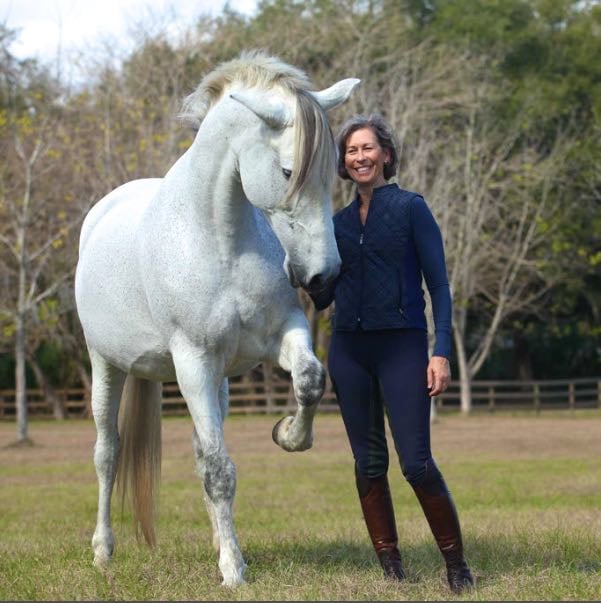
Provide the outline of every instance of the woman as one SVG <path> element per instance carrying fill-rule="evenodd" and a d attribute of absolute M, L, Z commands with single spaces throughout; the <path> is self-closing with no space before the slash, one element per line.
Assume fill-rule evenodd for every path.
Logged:
<path fill-rule="evenodd" d="M 341 272 L 332 288 L 312 297 L 317 308 L 322 310 L 335 300 L 335 313 L 328 365 L 355 461 L 356 484 L 364 517 L 373 545 L 386 576 L 398 580 L 405 578 L 401 563 L 394 513 L 387 477 L 389 459 L 385 434 L 384 417 L 386 413 L 403 474 L 415 492 L 446 563 L 448 582 L 453 592 L 459 593 L 474 583 L 464 557 L 459 521 L 451 496 L 430 451 L 430 398 L 446 390 L 450 379 L 449 359 L 451 347 L 451 299 L 440 231 L 423 198 L 386 181 L 396 173 L 398 156 L 391 129 L 379 115 L 353 117 L 345 123 L 338 137 L 339 175 L 354 182 L 358 191 L 355 200 L 334 216 L 335 233 L 342 261 Z M 428 361 L 425 303 L 421 286 L 423 274 L 432 301 L 436 340 L 432 357 Z"/>

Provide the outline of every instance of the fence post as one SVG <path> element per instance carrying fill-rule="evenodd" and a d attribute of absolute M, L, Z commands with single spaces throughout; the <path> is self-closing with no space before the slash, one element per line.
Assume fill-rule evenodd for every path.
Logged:
<path fill-rule="evenodd" d="M 540 387 L 538 383 L 533 384 L 533 392 L 534 406 L 536 415 L 540 415 Z"/>
<path fill-rule="evenodd" d="M 569 407 L 571 412 L 573 413 L 575 406 L 575 386 L 573 382 L 570 382 L 568 386 L 569 402 Z"/>
<path fill-rule="evenodd" d="M 494 386 L 489 386 L 488 391 L 488 404 L 490 414 L 495 412 L 495 391 Z"/>
<path fill-rule="evenodd" d="M 265 396 L 266 408 L 268 412 L 272 412 L 275 406 L 274 402 L 273 391 L 273 373 L 272 366 L 271 362 L 264 362 L 263 367 L 264 388 Z"/>
<path fill-rule="evenodd" d="M 597 398 L 598 408 L 601 409 L 601 380 L 598 380 L 597 383 Z"/>

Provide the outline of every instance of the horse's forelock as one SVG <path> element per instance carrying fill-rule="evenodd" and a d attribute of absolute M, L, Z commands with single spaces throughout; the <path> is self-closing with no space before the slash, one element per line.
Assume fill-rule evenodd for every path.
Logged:
<path fill-rule="evenodd" d="M 237 58 L 221 64 L 203 78 L 196 90 L 184 100 L 182 110 L 179 116 L 181 120 L 190 123 L 195 126 L 199 126 L 209 110 L 221 97 L 227 87 L 235 83 L 239 83 L 246 87 L 259 87 L 267 90 L 278 86 L 294 94 L 299 90 L 307 90 L 311 88 L 311 82 L 303 71 L 261 51 L 245 51 Z"/>
<path fill-rule="evenodd" d="M 303 90 L 297 90 L 296 134 L 295 147 L 296 145 L 295 163 L 287 195 L 287 201 L 300 193 L 305 185 L 315 176 L 322 182 L 332 181 L 336 156 L 336 150 L 333 136 L 325 112 L 311 95 Z"/>

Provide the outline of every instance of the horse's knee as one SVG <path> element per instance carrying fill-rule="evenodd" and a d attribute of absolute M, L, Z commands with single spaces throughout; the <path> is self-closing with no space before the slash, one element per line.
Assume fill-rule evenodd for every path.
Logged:
<path fill-rule="evenodd" d="M 326 373 L 323 366 L 315 357 L 307 360 L 301 365 L 293 376 L 293 383 L 295 394 L 299 404 L 306 406 L 311 406 L 319 401 L 324 393 Z"/>
<path fill-rule="evenodd" d="M 100 474 L 112 473 L 115 469 L 119 455 L 120 441 L 118 434 L 115 434 L 115 436 L 110 438 L 98 436 L 94 447 L 94 462 L 97 472 Z"/>
<path fill-rule="evenodd" d="M 196 428 L 193 428 L 192 433 L 192 445 L 195 457 L 197 461 L 203 458 L 202 448 L 201 444 L 200 439 L 196 430 Z"/>
<path fill-rule="evenodd" d="M 204 457 L 204 485 L 206 493 L 210 500 L 214 503 L 231 500 L 235 494 L 236 480 L 236 471 L 235 466 L 231 459 L 226 455 L 222 453 L 213 453 Z"/>

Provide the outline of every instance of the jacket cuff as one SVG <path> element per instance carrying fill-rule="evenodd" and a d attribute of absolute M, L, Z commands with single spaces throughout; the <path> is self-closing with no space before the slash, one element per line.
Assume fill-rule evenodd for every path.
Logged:
<path fill-rule="evenodd" d="M 451 356 L 451 344 L 450 337 L 446 334 L 440 333 L 436 333 L 436 339 L 434 349 L 432 355 L 444 357 L 450 360 Z"/>

